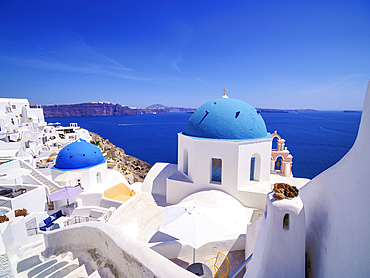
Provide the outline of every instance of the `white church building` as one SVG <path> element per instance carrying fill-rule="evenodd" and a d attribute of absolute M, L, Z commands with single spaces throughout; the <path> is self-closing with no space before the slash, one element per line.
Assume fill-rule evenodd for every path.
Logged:
<path fill-rule="evenodd" d="M 246 207 L 251 207 L 263 210 L 267 193 L 271 191 L 272 185 L 276 182 L 286 182 L 299 188 L 309 181 L 308 179 L 293 178 L 291 174 L 291 160 L 286 162 L 283 155 L 285 174 L 278 172 L 272 168 L 277 159 L 282 156 L 279 152 L 289 154 L 289 150 L 272 150 L 272 144 L 273 136 L 267 132 L 265 123 L 259 111 L 244 101 L 230 98 L 225 94 L 220 98 L 209 101 L 199 107 L 189 119 L 183 132 L 178 134 L 178 161 L 177 165 L 158 163 L 154 165 L 144 182 L 143 191 L 149 192 L 156 196 L 164 196 L 166 204 L 176 204 L 188 196 L 198 192 L 214 190 L 221 191 L 232 196 Z"/>
<path fill-rule="evenodd" d="M 55 164 L 51 169 L 51 175 L 54 181 L 59 175 L 61 175 L 66 172 L 74 173 L 76 177 L 74 183 L 74 184 L 79 184 L 87 191 L 96 191 L 100 192 L 105 190 L 107 188 L 100 188 L 107 183 L 107 163 L 100 149 L 92 144 L 83 140 L 78 140 L 64 147 L 59 153 Z"/>

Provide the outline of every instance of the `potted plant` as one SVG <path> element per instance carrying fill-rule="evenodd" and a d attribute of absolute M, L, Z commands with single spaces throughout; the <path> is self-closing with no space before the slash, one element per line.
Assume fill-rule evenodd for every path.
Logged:
<path fill-rule="evenodd" d="M 15 217 L 22 216 L 26 216 L 28 212 L 27 211 L 27 210 L 23 208 L 24 209 L 19 209 L 15 210 Z"/>
<path fill-rule="evenodd" d="M 6 215 L 1 215 L 0 218 L 0 223 L 2 223 L 10 220 L 9 219 Z"/>

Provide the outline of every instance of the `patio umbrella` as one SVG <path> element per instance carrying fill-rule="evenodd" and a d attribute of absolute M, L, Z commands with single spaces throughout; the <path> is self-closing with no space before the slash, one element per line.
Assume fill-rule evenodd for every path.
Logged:
<path fill-rule="evenodd" d="M 196 200 L 191 201 L 171 206 L 165 208 L 163 219 L 159 231 L 179 239 L 188 244 L 194 248 L 193 258 L 193 262 L 195 262 L 195 249 L 196 249 L 213 240 L 232 233 L 226 225 L 228 223 L 222 223 L 222 219 L 227 219 L 228 215 L 224 209 L 214 207 Z"/>
<path fill-rule="evenodd" d="M 2 173 L 1 174 L 1 180 L 9 180 L 18 178 L 24 176 L 29 175 L 32 171 L 28 169 L 20 168 L 13 168 L 6 170 Z"/>
<path fill-rule="evenodd" d="M 50 200 L 52 201 L 63 200 L 67 200 L 67 204 L 69 207 L 69 199 L 70 199 L 76 196 L 82 192 L 84 191 L 79 187 L 65 187 L 60 190 L 49 195 Z"/>
<path fill-rule="evenodd" d="M 72 172 L 68 171 L 62 174 L 57 176 L 54 180 L 54 181 L 65 182 L 73 180 L 77 180 L 76 179 L 81 177 L 82 174 L 77 172 Z"/>

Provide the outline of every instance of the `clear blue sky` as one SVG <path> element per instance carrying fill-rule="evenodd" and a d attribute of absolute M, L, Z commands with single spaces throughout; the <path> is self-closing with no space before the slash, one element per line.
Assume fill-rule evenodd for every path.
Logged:
<path fill-rule="evenodd" d="M 365 92 L 370 76 L 370 1 L 297 1 L 230 0 L 224 1 L 150 1 L 40 0 L 0 0 L 0 97 L 28 98 L 32 104 L 59 104 L 104 101 L 139 107 L 160 103 L 170 106 L 197 107 L 207 101 L 221 96 L 223 87 L 228 87 L 228 96 L 243 100 L 256 107 L 267 108 L 310 108 L 327 110 L 362 109 Z"/>

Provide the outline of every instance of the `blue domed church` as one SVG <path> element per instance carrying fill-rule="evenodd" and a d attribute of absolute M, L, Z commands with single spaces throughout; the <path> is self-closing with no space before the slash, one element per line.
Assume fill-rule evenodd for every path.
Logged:
<path fill-rule="evenodd" d="M 306 183 L 307 179 L 294 178 L 291 171 L 292 157 L 285 145 L 285 141 L 276 132 L 272 134 L 268 133 L 263 119 L 259 111 L 244 101 L 230 98 L 225 94 L 227 88 L 224 88 L 224 95 L 220 98 L 209 101 L 200 106 L 189 119 L 183 132 L 178 133 L 178 159 L 177 164 L 157 163 L 152 167 L 144 181 L 142 188 L 143 192 L 150 192 L 159 203 L 176 204 L 186 199 L 198 198 L 194 195 L 206 194 L 208 199 L 213 199 L 213 191 L 217 191 L 217 195 L 222 192 L 233 197 L 245 207 L 255 208 L 259 211 L 263 211 L 267 195 L 272 189 L 273 184 L 279 182 L 288 183 L 299 188 Z M 274 137 L 277 141 L 278 149 L 271 149 Z M 278 158 L 283 167 L 276 169 L 275 165 Z"/>
<path fill-rule="evenodd" d="M 72 172 L 76 178 L 72 183 L 74 185 L 78 183 L 86 190 L 91 191 L 95 190 L 100 191 L 99 187 L 107 181 L 107 166 L 106 161 L 100 149 L 92 144 L 83 140 L 78 140 L 64 147 L 58 154 L 55 164 L 52 168 L 52 180 L 66 172 Z M 64 182 L 60 182 L 62 186 L 64 185 L 68 185 L 68 179 Z"/>
<path fill-rule="evenodd" d="M 265 200 L 265 194 L 261 195 L 247 191 L 260 187 L 262 193 L 263 184 L 269 185 L 270 177 L 270 164 L 272 135 L 267 132 L 265 123 L 259 112 L 245 101 L 229 98 L 225 94 L 223 97 L 209 101 L 199 107 L 189 119 L 183 132 L 178 134 L 178 170 L 167 179 L 167 187 L 166 202 L 171 203 L 177 203 L 187 196 L 200 191 L 216 189 L 230 194 L 246 206 L 260 207 Z M 255 194 L 251 204 L 250 195 Z"/>

